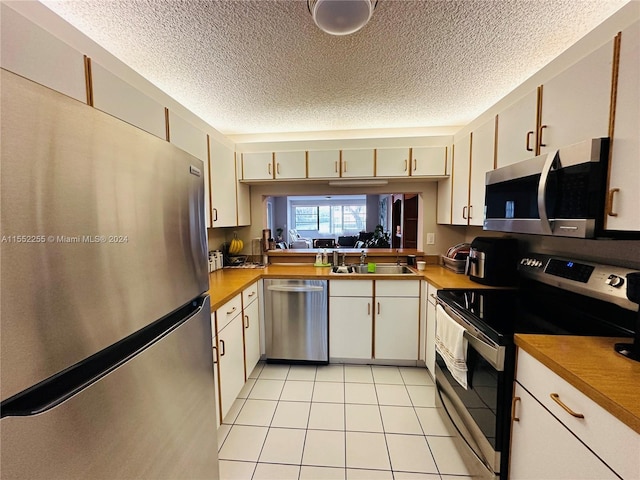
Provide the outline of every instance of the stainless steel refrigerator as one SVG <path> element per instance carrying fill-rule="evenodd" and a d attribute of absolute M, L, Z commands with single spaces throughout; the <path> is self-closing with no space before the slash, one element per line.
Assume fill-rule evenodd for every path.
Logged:
<path fill-rule="evenodd" d="M 0 261 L 1 279 L 0 476 L 4 479 L 183 479 L 218 478 L 216 423 L 208 284 L 206 228 L 204 222 L 203 163 L 167 142 L 68 97 L 3 70 L 1 74 L 1 228 Z"/>

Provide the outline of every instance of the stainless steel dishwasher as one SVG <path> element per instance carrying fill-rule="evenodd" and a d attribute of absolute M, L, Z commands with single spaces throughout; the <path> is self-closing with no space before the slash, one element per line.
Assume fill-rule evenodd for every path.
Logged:
<path fill-rule="evenodd" d="M 264 283 L 265 299 L 265 343 L 267 361 L 288 361 L 301 362 L 328 363 L 328 307 L 327 280 L 265 279 Z"/>

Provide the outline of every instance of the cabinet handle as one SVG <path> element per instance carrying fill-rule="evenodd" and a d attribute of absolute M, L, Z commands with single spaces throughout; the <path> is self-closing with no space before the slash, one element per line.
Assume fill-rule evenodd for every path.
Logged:
<path fill-rule="evenodd" d="M 463 208 L 462 215 L 463 219 L 467 219 L 468 218 L 467 215 L 467 206 L 463 206 Z"/>
<path fill-rule="evenodd" d="M 539 140 L 539 146 L 544 147 L 548 146 L 547 145 L 543 143 L 542 144 L 543 130 L 547 128 L 547 125 L 541 125 L 539 129 L 539 137 L 538 142 Z"/>
<path fill-rule="evenodd" d="M 512 419 L 514 422 L 518 422 L 520 421 L 519 417 L 516 416 L 516 407 L 517 403 L 522 399 L 520 397 L 514 396 L 512 400 Z"/>
<path fill-rule="evenodd" d="M 276 165 L 276 172 L 279 176 L 280 173 L 279 162 L 277 162 Z"/>
<path fill-rule="evenodd" d="M 371 305 L 369 302 L 367 305 L 368 315 L 372 314 L 371 313 Z"/>
<path fill-rule="evenodd" d="M 217 221 L 218 219 L 218 217 L 217 208 L 213 208 L 213 211 L 214 217 L 213 221 Z"/>
<path fill-rule="evenodd" d="M 336 161 L 334 162 L 335 166 L 335 173 L 338 173 L 338 161 Z"/>
<path fill-rule="evenodd" d="M 435 300 L 437 299 L 436 295 L 432 294 L 430 294 L 430 297 L 434 299 Z"/>
<path fill-rule="evenodd" d="M 247 315 L 245 315 L 246 324 L 245 325 L 245 329 L 248 329 L 249 327 L 249 316 Z"/>
<path fill-rule="evenodd" d="M 576 418 L 584 418 L 584 415 L 580 413 L 575 412 L 560 400 L 559 395 L 560 394 L 554 393 L 550 393 L 550 398 L 559 405 L 568 413 L 572 416 Z"/>
<path fill-rule="evenodd" d="M 214 365 L 218 363 L 218 354 L 217 347 L 215 346 L 213 346 L 212 349 L 214 353 L 213 357 L 214 359 L 213 363 Z"/>
<path fill-rule="evenodd" d="M 607 213 L 608 216 L 617 217 L 618 213 L 614 212 L 613 209 L 613 204 L 615 193 L 617 193 L 621 190 L 618 188 L 614 188 L 609 190 L 608 198 Z"/>
<path fill-rule="evenodd" d="M 220 340 L 219 342 L 222 348 L 221 347 L 222 353 L 221 351 L 220 357 L 224 356 L 226 352 L 225 344 L 224 340 Z"/>
<path fill-rule="evenodd" d="M 470 204 L 468 211 L 469 213 L 468 218 L 471 219 L 473 218 L 472 214 L 473 210 L 473 206 L 471 205 Z"/>
<path fill-rule="evenodd" d="M 417 169 L 417 159 L 413 159 L 413 171 L 416 171 Z"/>
<path fill-rule="evenodd" d="M 254 294 L 255 296 L 255 293 L 257 292 L 253 291 L 252 292 L 248 294 L 248 298 L 252 297 Z"/>
<path fill-rule="evenodd" d="M 345 159 L 343 162 L 344 167 L 343 172 L 347 172 L 347 162 Z"/>
<path fill-rule="evenodd" d="M 231 311 L 226 312 L 227 315 L 229 315 L 235 312 L 236 308 L 237 307 L 233 307 Z"/>
<path fill-rule="evenodd" d="M 271 175 L 272 175 L 272 166 L 270 162 L 268 165 L 268 174 Z"/>
<path fill-rule="evenodd" d="M 408 161 L 406 158 L 404 161 L 404 171 L 406 172 L 408 168 Z"/>
<path fill-rule="evenodd" d="M 380 302 L 377 302 L 377 313 L 379 316 L 380 312 Z"/>
<path fill-rule="evenodd" d="M 533 151 L 533 148 L 530 147 L 530 141 L 532 134 L 533 136 L 534 131 L 528 131 L 526 137 L 526 150 L 529 151 Z"/>

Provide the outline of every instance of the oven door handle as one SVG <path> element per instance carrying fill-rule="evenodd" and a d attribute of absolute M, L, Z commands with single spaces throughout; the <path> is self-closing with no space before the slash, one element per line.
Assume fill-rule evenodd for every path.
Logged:
<path fill-rule="evenodd" d="M 494 368 L 498 371 L 504 371 L 505 347 L 497 344 L 491 340 L 479 330 L 470 324 L 460 315 L 453 310 L 445 303 L 437 298 L 437 305 L 442 307 L 443 312 L 454 321 L 464 327 L 465 331 L 464 334 L 470 346 L 474 349 Z M 436 322 L 437 320 L 437 312 L 436 314 Z"/>

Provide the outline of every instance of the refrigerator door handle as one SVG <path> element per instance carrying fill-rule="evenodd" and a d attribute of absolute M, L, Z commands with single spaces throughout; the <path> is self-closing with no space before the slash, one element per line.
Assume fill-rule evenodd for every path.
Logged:
<path fill-rule="evenodd" d="M 56 406 L 85 389 L 144 350 L 160 340 L 188 320 L 200 313 L 208 302 L 208 296 L 202 296 L 164 317 L 118 342 L 102 350 L 82 361 L 3 401 L 0 405 L 0 418 L 15 416 L 30 416 L 44 412 Z"/>

